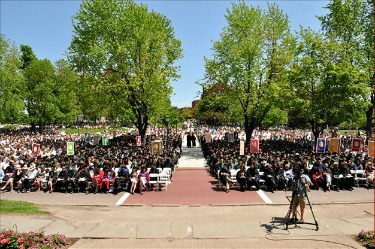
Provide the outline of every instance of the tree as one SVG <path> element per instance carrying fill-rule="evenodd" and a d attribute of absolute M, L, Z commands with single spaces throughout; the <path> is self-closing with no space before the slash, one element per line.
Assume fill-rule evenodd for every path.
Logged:
<path fill-rule="evenodd" d="M 216 93 L 212 93 L 203 97 L 200 101 L 197 106 L 196 117 L 200 120 L 205 123 L 214 125 L 228 122 L 231 121 L 226 119 L 230 117 L 229 106 L 229 102 L 227 98 L 223 95 L 217 95 Z"/>
<path fill-rule="evenodd" d="M 291 90 L 293 94 L 291 105 L 291 113 L 300 117 L 300 121 L 305 122 L 304 126 L 310 125 L 316 139 L 319 135 L 325 122 L 325 113 L 329 108 L 327 94 L 329 93 L 324 92 L 322 85 L 325 77 L 324 73 L 326 66 L 326 62 L 329 58 L 325 53 L 328 44 L 324 42 L 323 35 L 320 33 L 315 32 L 309 28 L 301 28 L 297 35 L 298 43 L 295 52 L 292 69 L 290 74 Z"/>
<path fill-rule="evenodd" d="M 373 90 L 374 66 L 374 7 L 375 5 L 373 1 L 361 0 L 331 0 L 327 6 L 329 13 L 324 16 L 319 17 L 322 24 L 322 29 L 327 39 L 331 43 L 337 44 L 331 52 L 333 59 L 328 72 L 327 79 L 327 87 L 332 85 L 341 86 L 342 91 L 349 93 L 346 104 L 340 106 L 348 114 L 356 112 L 361 113 L 366 112 L 367 124 L 367 135 L 370 136 L 371 132 L 371 126 L 372 114 L 375 103 L 374 94 L 370 92 Z M 335 100 L 338 98 L 330 98 Z"/>
<path fill-rule="evenodd" d="M 130 118 L 143 138 L 152 115 L 162 112 L 168 102 L 172 89 L 170 82 L 178 77 L 177 68 L 173 63 L 180 58 L 182 53 L 180 41 L 175 38 L 174 31 L 170 21 L 164 16 L 155 12 L 149 12 L 147 7 L 143 4 L 137 4 L 132 1 L 119 0 L 115 1 L 87 0 L 82 2 L 79 12 L 73 17 L 74 33 L 69 50 L 68 56 L 71 63 L 83 77 L 93 78 L 96 80 L 92 84 L 93 88 L 105 90 L 109 95 L 114 105 L 109 104 L 111 114 L 115 114 L 116 107 L 114 103 L 124 100 L 131 111 Z"/>
<path fill-rule="evenodd" d="M 260 125 L 270 110 L 279 103 L 283 105 L 285 96 L 285 90 L 288 85 L 287 77 L 288 67 L 290 65 L 294 42 L 293 38 L 290 33 L 289 22 L 287 16 L 274 4 L 268 6 L 268 11 L 263 11 L 257 8 L 247 6 L 242 0 L 241 2 L 232 4 L 232 9 L 227 11 L 226 19 L 228 24 L 224 28 L 219 41 L 214 42 L 213 47 L 213 59 L 206 59 L 206 74 L 204 84 L 212 84 L 216 82 L 222 82 L 227 90 L 231 101 L 237 103 L 237 107 L 240 111 L 243 117 L 247 142 L 250 140 L 253 130 Z"/>
<path fill-rule="evenodd" d="M 26 102 L 27 110 L 31 124 L 39 124 L 39 132 L 43 131 L 45 124 L 50 123 L 55 121 L 57 117 L 61 115 L 60 111 L 58 107 L 55 93 L 56 85 L 55 73 L 53 64 L 47 59 L 41 60 L 36 59 L 31 62 L 24 70 L 24 74 L 27 80 L 27 85 Z"/>
<path fill-rule="evenodd" d="M 79 114 L 79 104 L 77 96 L 79 80 L 78 76 L 75 72 L 71 70 L 70 66 L 67 61 L 63 60 L 58 60 L 55 64 L 55 73 L 56 79 L 55 88 L 53 92 L 56 97 L 56 104 L 59 110 L 56 120 L 60 123 L 70 123 L 70 124 L 74 122 L 77 114 Z"/>
<path fill-rule="evenodd" d="M 12 123 L 22 121 L 24 114 L 24 107 L 23 97 L 25 86 L 24 78 L 21 73 L 19 69 L 21 65 L 20 55 L 15 45 L 5 39 L 4 35 L 0 35 L 0 122 L 8 122 Z"/>

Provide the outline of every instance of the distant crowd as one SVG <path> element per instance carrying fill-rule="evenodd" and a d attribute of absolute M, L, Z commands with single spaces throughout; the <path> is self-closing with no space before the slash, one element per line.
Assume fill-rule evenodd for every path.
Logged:
<path fill-rule="evenodd" d="M 351 190 L 355 187 L 362 186 L 368 188 L 373 186 L 374 172 L 374 159 L 368 156 L 365 136 L 360 134 L 348 135 L 339 135 L 341 146 L 338 153 L 325 152 L 321 153 L 314 152 L 314 138 L 309 130 L 270 129 L 265 131 L 254 130 L 253 137 L 259 139 L 259 153 L 250 152 L 250 143 L 244 143 L 243 153 L 240 152 L 240 141 L 245 139 L 244 132 L 241 128 L 225 127 L 202 127 L 197 128 L 177 129 L 167 133 L 165 129 L 150 128 L 144 140 L 139 142 L 137 131 L 118 131 L 114 133 L 107 131 L 99 135 L 93 133 L 89 139 L 83 134 L 68 134 L 58 130 L 49 130 L 41 134 L 26 130 L 0 130 L 0 186 L 2 191 L 17 192 L 43 191 L 47 193 L 60 192 L 111 193 L 116 194 L 122 191 L 126 191 L 132 194 L 153 190 L 159 190 L 163 183 L 170 182 L 182 152 L 182 144 L 185 138 L 187 147 L 194 147 L 199 142 L 212 174 L 219 179 L 227 193 L 234 184 L 242 191 L 262 188 L 272 192 L 276 190 L 291 189 L 294 178 L 300 174 L 307 175 L 311 180 L 311 189 L 330 191 Z M 362 145 L 359 152 L 351 152 L 351 141 L 354 137 L 361 138 Z M 74 142 L 74 155 L 68 155 L 67 142 Z M 38 150 L 33 152 L 34 144 L 38 144 Z M 104 136 L 108 138 L 108 144 L 102 141 Z M 232 133 L 233 137 L 229 139 L 228 133 Z"/>
<path fill-rule="evenodd" d="M 149 184 L 152 180 L 149 174 L 166 174 L 170 180 L 180 157 L 181 137 L 176 133 L 170 134 L 167 140 L 165 130 L 147 135 L 144 141 L 137 145 L 137 136 L 136 132 L 117 131 L 115 135 L 110 132 L 105 132 L 101 135 L 109 137 L 108 144 L 103 145 L 101 136 L 95 135 L 98 139 L 94 142 L 94 133 L 88 141 L 83 134 L 69 134 L 56 130 L 50 130 L 42 134 L 31 132 L 26 129 L 13 131 L 5 130 L 0 131 L 0 183 L 2 191 L 17 192 L 44 191 L 49 193 L 56 192 L 84 192 L 88 193 L 109 192 L 116 194 L 121 191 L 127 191 L 131 193 L 137 192 L 142 194 L 143 191 L 152 189 L 157 185 Z M 153 140 L 160 140 L 164 144 L 159 152 L 151 152 L 150 145 Z M 74 142 L 74 155 L 67 155 L 67 142 Z M 34 143 L 39 145 L 37 155 L 33 149 Z M 168 140 L 168 149 L 166 145 Z"/>
<path fill-rule="evenodd" d="M 338 153 L 332 153 L 327 150 L 323 153 L 316 153 L 313 136 L 310 131 L 304 130 L 275 129 L 264 131 L 255 131 L 252 138 L 259 139 L 259 153 L 251 153 L 249 143 L 244 144 L 244 152 L 240 155 L 240 140 L 245 140 L 244 131 L 240 129 L 221 127 L 217 129 L 202 127 L 199 132 L 203 151 L 212 174 L 219 178 L 228 193 L 231 184 L 239 185 L 242 191 L 263 188 L 268 191 L 291 189 L 293 181 L 296 175 L 303 174 L 309 177 L 311 181 L 311 188 L 317 190 L 331 191 L 333 189 L 337 191 L 344 190 L 352 191 L 354 186 L 363 186 L 370 189 L 374 184 L 374 158 L 370 158 L 367 153 L 366 136 L 359 134 L 334 135 L 340 139 L 340 149 Z M 351 142 L 354 137 L 361 139 L 362 146 L 359 152 L 351 152 Z M 236 133 L 234 142 L 229 139 L 228 133 Z M 330 134 L 326 133 L 322 137 L 329 138 Z"/>

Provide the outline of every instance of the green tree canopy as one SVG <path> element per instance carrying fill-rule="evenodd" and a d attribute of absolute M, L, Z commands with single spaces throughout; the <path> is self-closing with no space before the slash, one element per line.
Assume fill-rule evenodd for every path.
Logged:
<path fill-rule="evenodd" d="M 291 62 L 291 58 L 294 47 L 294 40 L 290 33 L 289 21 L 287 17 L 275 4 L 269 5 L 267 11 L 262 11 L 261 9 L 247 6 L 245 2 L 232 3 L 232 8 L 227 10 L 226 20 L 228 25 L 223 28 L 220 40 L 215 42 L 212 49 L 213 53 L 212 59 L 206 59 L 206 75 L 204 84 L 213 84 L 221 81 L 227 90 L 230 101 L 237 104 L 237 109 L 239 109 L 244 121 L 247 141 L 251 138 L 252 133 L 255 128 L 261 125 L 268 112 L 275 106 L 284 103 L 288 86 L 287 73 Z"/>
<path fill-rule="evenodd" d="M 25 115 L 24 110 L 25 106 L 23 100 L 24 99 L 25 85 L 24 77 L 19 69 L 22 64 L 19 51 L 17 50 L 16 46 L 9 41 L 5 39 L 4 35 L 0 35 L 0 122 L 8 122 L 12 123 L 21 121 Z"/>
<path fill-rule="evenodd" d="M 138 4 L 132 1 L 122 0 L 111 1 L 107 0 L 84 0 L 81 5 L 79 12 L 73 17 L 74 33 L 68 54 L 71 64 L 84 76 L 95 80 L 91 83 L 93 88 L 98 89 L 110 96 L 115 101 L 103 102 L 112 109 L 108 112 L 115 115 L 115 102 L 124 101 L 124 106 L 130 107 L 131 113 L 130 118 L 141 134 L 144 137 L 151 116 L 162 111 L 168 103 L 168 98 L 172 91 L 170 82 L 178 77 L 177 71 L 178 67 L 174 66 L 174 62 L 182 56 L 181 43 L 175 36 L 171 21 L 161 14 L 151 11 L 143 4 Z"/>
<path fill-rule="evenodd" d="M 374 94 L 370 97 L 373 88 L 374 50 L 374 22 L 373 1 L 363 0 L 331 0 L 327 6 L 329 11 L 326 15 L 318 17 L 322 24 L 322 29 L 326 38 L 330 45 L 328 52 L 326 78 L 324 86 L 327 93 L 334 93 L 326 100 L 331 100 L 332 106 L 336 108 L 330 112 L 328 119 L 336 123 L 339 118 L 342 121 L 350 121 L 360 119 L 359 115 L 366 113 L 367 121 L 367 133 L 370 134 L 373 108 L 375 104 Z M 342 99 L 346 101 L 339 101 Z"/>

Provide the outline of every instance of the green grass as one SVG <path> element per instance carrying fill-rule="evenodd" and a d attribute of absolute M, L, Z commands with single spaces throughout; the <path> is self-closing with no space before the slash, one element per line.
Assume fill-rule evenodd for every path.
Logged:
<path fill-rule="evenodd" d="M 358 130 L 339 130 L 339 132 L 338 130 L 339 134 L 345 135 L 345 133 L 350 134 L 358 134 Z M 365 133 L 365 132 L 364 130 L 360 130 L 361 134 Z"/>
<path fill-rule="evenodd" d="M 0 200 L 0 213 L 5 213 L 30 214 L 41 214 L 45 215 L 46 214 L 50 214 L 49 212 L 41 210 L 37 204 L 23 201 L 4 200 Z"/>
<path fill-rule="evenodd" d="M 342 135 L 345 135 L 345 133 L 348 135 L 352 134 L 353 136 L 353 134 L 356 135 L 358 134 L 358 130 L 338 130 L 338 133 Z M 326 132 L 330 133 L 332 131 L 330 130 L 325 129 L 324 132 Z M 364 134 L 365 132 L 365 130 L 360 130 L 361 134 Z"/>
<path fill-rule="evenodd" d="M 78 130 L 80 134 L 84 134 L 86 132 L 90 132 L 92 134 L 104 132 L 106 130 L 103 128 L 97 129 L 91 128 L 93 129 L 84 128 L 77 130 L 79 129 L 69 128 L 68 128 L 61 129 L 67 133 L 78 134 Z M 129 128 L 118 127 L 120 128 L 115 128 L 115 130 L 122 130 L 127 131 L 128 129 Z M 108 129 L 110 130 L 114 129 L 112 128 Z"/>

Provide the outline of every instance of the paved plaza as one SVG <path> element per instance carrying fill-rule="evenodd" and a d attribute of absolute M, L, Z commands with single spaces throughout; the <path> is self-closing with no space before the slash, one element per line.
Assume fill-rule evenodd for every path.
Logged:
<path fill-rule="evenodd" d="M 309 191 L 309 197 L 312 203 L 313 211 L 319 224 L 319 231 L 315 231 L 315 226 L 306 224 L 290 225 L 289 230 L 285 230 L 284 218 L 289 207 L 285 191 L 278 191 L 274 193 L 251 191 L 241 192 L 234 188 L 228 193 L 217 189 L 215 179 L 208 173 L 200 148 L 189 148 L 183 147 L 183 155 L 167 190 L 146 192 L 143 196 L 120 193 L 119 195 L 105 194 L 93 194 L 31 193 L 27 194 L 1 193 L 0 198 L 5 199 L 32 201 L 41 204 L 42 208 L 51 212 L 51 216 L 7 215 L 0 215 L 1 228 L 15 228 L 19 231 L 43 230 L 47 233 L 63 233 L 69 237 L 80 239 L 70 248 L 362 248 L 353 238 L 362 230 L 374 229 L 374 191 L 356 187 L 353 191 L 328 192 L 318 191 Z M 312 213 L 307 206 L 305 221 L 313 222 Z"/>

